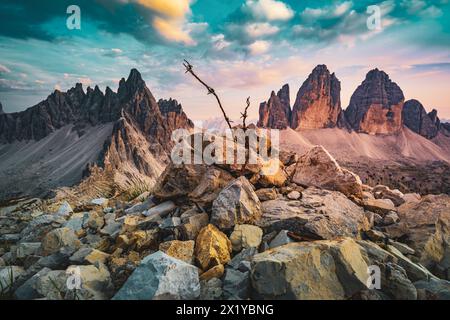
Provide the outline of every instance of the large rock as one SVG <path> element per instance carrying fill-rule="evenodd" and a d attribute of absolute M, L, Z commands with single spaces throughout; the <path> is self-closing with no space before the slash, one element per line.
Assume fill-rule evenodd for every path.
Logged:
<path fill-rule="evenodd" d="M 424 251 L 421 258 L 422 263 L 440 277 L 445 279 L 450 280 L 450 212 L 440 214 L 436 223 L 436 230 L 433 236 L 429 239 L 424 248 Z"/>
<path fill-rule="evenodd" d="M 294 129 L 315 129 L 335 127 L 338 126 L 338 121 L 342 114 L 340 95 L 341 86 L 340 81 L 336 78 L 335 73 L 331 74 L 325 65 L 318 65 L 312 72 L 299 90 L 297 96 L 292 112 L 291 127 Z"/>
<path fill-rule="evenodd" d="M 233 232 L 230 236 L 230 240 L 232 244 L 233 251 L 239 252 L 243 249 L 247 249 L 248 248 L 253 247 L 257 248 L 261 244 L 263 232 L 259 227 L 251 225 L 236 225 Z"/>
<path fill-rule="evenodd" d="M 210 204 L 216 198 L 218 194 L 233 178 L 229 173 L 224 170 L 214 166 L 196 165 L 184 165 L 186 164 L 177 165 L 170 163 L 161 176 L 154 190 L 154 195 L 160 199 L 169 199 L 178 200 L 184 197 L 188 197 L 203 204 Z"/>
<path fill-rule="evenodd" d="M 66 220 L 60 216 L 56 215 L 41 215 L 29 222 L 27 226 L 20 232 L 20 237 L 22 242 L 38 242 L 42 240 L 45 235 L 54 229 L 66 223 Z"/>
<path fill-rule="evenodd" d="M 229 184 L 226 188 L 221 191 L 216 199 L 213 203 L 211 221 L 211 223 L 222 229 L 227 229 L 231 228 L 236 224 L 254 223 L 259 220 L 261 213 L 261 204 L 253 189 L 253 187 L 245 177 L 240 177 Z"/>
<path fill-rule="evenodd" d="M 391 200 L 387 199 L 366 199 L 363 204 L 365 209 L 373 212 L 376 213 L 383 215 L 387 214 L 392 211 L 395 210 L 395 206 L 393 202 Z"/>
<path fill-rule="evenodd" d="M 436 234 L 436 222 L 440 219 L 446 222 L 450 214 L 450 196 L 444 195 L 428 195 L 424 197 L 418 202 L 407 202 L 397 208 L 400 221 L 399 223 L 385 228 L 385 230 L 391 238 L 397 239 L 401 238 L 403 242 L 415 250 L 418 258 L 422 257 L 426 243 Z M 441 226 L 448 229 L 443 223 Z"/>
<path fill-rule="evenodd" d="M 300 158 L 296 166 L 292 181 L 300 185 L 320 187 L 326 189 L 339 191 L 348 196 L 352 196 L 362 197 L 362 184 L 360 178 L 353 173 L 345 169 L 341 168 L 334 158 L 321 146 L 316 146 Z"/>
<path fill-rule="evenodd" d="M 213 225 L 210 224 L 201 230 L 197 238 L 195 248 L 195 256 L 198 263 L 201 268 L 205 271 L 217 265 L 226 264 L 231 258 L 230 254 L 232 250 L 232 246 L 230 241 L 225 234 L 220 231 Z"/>
<path fill-rule="evenodd" d="M 164 242 L 159 245 L 159 250 L 165 253 L 170 256 L 183 261 L 190 264 L 193 262 L 194 249 L 195 243 L 194 241 L 182 241 L 174 240 L 172 241 Z"/>
<path fill-rule="evenodd" d="M 328 299 L 345 299 L 366 288 L 368 266 L 362 256 L 360 247 L 350 238 L 337 241 L 325 241 L 293 243 L 266 251 L 253 257 L 251 274 L 252 284 L 257 297 L 268 299 L 296 299 L 305 300 Z"/>
<path fill-rule="evenodd" d="M 429 281 L 423 280 L 414 283 L 414 284 L 418 292 L 418 299 L 423 300 L 450 300 L 450 281 L 443 280 L 439 279 L 430 279 Z"/>
<path fill-rule="evenodd" d="M 16 282 L 20 277 L 21 276 L 25 274 L 25 270 L 22 267 L 18 266 L 7 266 L 3 267 L 0 267 L 0 296 L 4 296 L 6 298 L 13 298 L 8 295 L 12 296 L 14 285 L 15 287 Z"/>
<path fill-rule="evenodd" d="M 68 247 L 75 250 L 79 248 L 81 244 L 77 237 L 72 229 L 64 227 L 64 228 L 55 229 L 47 234 L 42 241 L 42 249 L 44 253 L 48 255 L 56 252 L 60 250 L 61 248 Z"/>
<path fill-rule="evenodd" d="M 146 300 L 169 299 L 185 299 L 190 300 L 198 298 L 200 294 L 200 286 L 198 272 L 196 267 L 171 257 L 160 251 L 148 256 L 142 260 L 140 264 L 113 298 L 115 300 Z"/>
<path fill-rule="evenodd" d="M 303 191 L 302 199 L 295 201 L 284 199 L 280 199 L 263 202 L 262 207 L 263 214 L 261 220 L 258 225 L 270 231 L 275 231 L 288 230 L 306 238 L 319 239 L 333 239 L 344 236 L 353 237 L 359 237 L 360 231 L 368 229 L 368 222 L 363 209 L 355 204 L 339 192 L 334 192 L 311 187 Z"/>
<path fill-rule="evenodd" d="M 375 68 L 369 72 L 363 82 L 352 95 L 349 106 L 345 111 L 346 118 L 352 128 L 359 132 L 374 134 L 393 134 L 397 133 L 401 130 L 403 125 L 402 118 L 402 112 L 404 101 L 404 96 L 402 91 L 398 85 L 392 81 L 386 73 Z"/>

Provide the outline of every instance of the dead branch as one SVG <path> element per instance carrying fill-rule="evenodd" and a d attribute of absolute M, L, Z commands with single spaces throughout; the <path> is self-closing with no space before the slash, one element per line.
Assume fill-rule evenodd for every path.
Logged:
<path fill-rule="evenodd" d="M 186 69 L 186 73 L 189 73 L 195 78 L 208 90 L 208 94 L 212 94 L 214 95 L 226 121 L 229 128 L 232 130 L 232 127 L 231 122 L 232 122 L 227 115 L 224 109 L 220 99 L 213 88 L 206 84 L 193 70 L 193 66 L 186 60 L 185 59 L 183 64 Z"/>
<path fill-rule="evenodd" d="M 246 121 L 246 120 L 248 116 L 248 110 L 251 104 L 250 101 L 250 97 L 248 97 L 246 101 L 246 106 L 243 113 L 241 113 L 241 119 L 243 119 L 243 130 L 245 131 L 247 130 Z"/>

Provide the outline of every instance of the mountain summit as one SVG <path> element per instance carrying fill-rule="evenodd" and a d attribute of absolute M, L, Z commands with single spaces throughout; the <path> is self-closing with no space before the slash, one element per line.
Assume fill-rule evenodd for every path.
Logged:
<path fill-rule="evenodd" d="M 355 131 L 372 134 L 391 134 L 399 132 L 402 127 L 402 111 L 405 98 L 402 91 L 398 85 L 392 81 L 386 73 L 378 69 L 374 69 L 367 74 L 365 79 L 352 95 L 349 106 L 345 112 L 346 117 L 351 126 Z"/>

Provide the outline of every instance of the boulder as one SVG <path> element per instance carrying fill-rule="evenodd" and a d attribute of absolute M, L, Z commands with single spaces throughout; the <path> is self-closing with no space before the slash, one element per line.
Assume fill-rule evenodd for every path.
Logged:
<path fill-rule="evenodd" d="M 250 292 L 250 272 L 242 272 L 231 268 L 227 268 L 223 282 L 223 293 L 225 299 L 248 299 Z"/>
<path fill-rule="evenodd" d="M 385 232 L 393 239 L 401 238 L 403 242 L 416 251 L 416 256 L 421 259 L 426 245 L 436 233 L 436 224 L 439 219 L 446 222 L 450 214 L 450 195 L 441 195 L 429 195 L 425 196 L 418 202 L 407 202 L 399 207 L 397 211 L 400 219 L 400 223 L 385 228 Z M 449 227 L 444 223 L 439 225 L 445 229 Z M 428 258 L 423 259 L 428 260 Z"/>
<path fill-rule="evenodd" d="M 65 217 L 70 216 L 73 212 L 73 210 L 69 203 L 65 201 L 65 202 L 62 203 L 58 209 L 59 210 L 55 213 L 59 216 Z"/>
<path fill-rule="evenodd" d="M 213 278 L 209 280 L 205 280 L 200 282 L 201 288 L 200 300 L 219 300 L 222 296 L 222 281 L 217 278 Z"/>
<path fill-rule="evenodd" d="M 200 230 L 209 224 L 209 217 L 207 213 L 198 213 L 188 217 L 182 218 L 182 225 L 177 228 L 179 231 L 183 240 L 195 240 L 199 234 Z"/>
<path fill-rule="evenodd" d="M 264 189 L 259 189 L 255 192 L 259 200 L 262 201 L 275 200 L 278 196 L 276 190 L 273 188 L 262 188 Z"/>
<path fill-rule="evenodd" d="M 285 245 L 290 243 L 295 242 L 295 241 L 291 239 L 288 235 L 289 231 L 285 230 L 281 230 L 271 242 L 270 241 L 269 248 L 274 248 Z"/>
<path fill-rule="evenodd" d="M 45 255 L 49 255 L 58 251 L 62 248 L 67 247 L 77 250 L 80 246 L 80 242 L 72 229 L 64 227 L 65 228 L 59 228 L 52 231 L 47 234 L 42 241 L 42 249 Z"/>
<path fill-rule="evenodd" d="M 207 281 L 214 278 L 221 278 L 223 275 L 225 271 L 225 269 L 223 265 L 217 265 L 205 272 L 200 275 L 200 281 Z"/>
<path fill-rule="evenodd" d="M 151 208 L 154 206 L 155 206 L 155 204 L 152 198 L 147 198 L 145 201 L 134 204 L 133 206 L 125 210 L 125 214 L 138 214 L 150 209 Z"/>
<path fill-rule="evenodd" d="M 106 261 L 109 257 L 110 255 L 101 251 L 95 249 L 89 248 L 81 248 L 72 255 L 69 259 L 71 263 L 76 264 L 87 264 L 106 263 Z"/>
<path fill-rule="evenodd" d="M 450 300 L 450 281 L 439 279 L 434 279 L 428 280 L 430 281 L 424 280 L 418 281 L 414 283 L 418 293 L 418 300 Z"/>
<path fill-rule="evenodd" d="M 234 231 L 230 236 L 230 240 L 232 245 L 233 251 L 239 252 L 243 249 L 246 249 L 252 247 L 258 248 L 261 243 L 263 233 L 262 229 L 256 226 L 250 225 L 235 225 Z"/>
<path fill-rule="evenodd" d="M 336 241 L 323 241 L 292 243 L 253 256 L 251 276 L 252 285 L 257 296 L 266 299 L 298 299 L 303 300 L 330 299 L 334 300 L 347 298 L 360 291 L 367 288 L 366 284 L 368 277 L 368 266 L 362 256 L 361 249 L 354 240 L 348 238 Z"/>
<path fill-rule="evenodd" d="M 20 233 L 20 240 L 23 242 L 38 242 L 42 240 L 44 236 L 46 236 L 50 231 L 63 225 L 66 223 L 66 220 L 60 216 L 56 215 L 41 215 L 31 221 L 27 225 Z"/>
<path fill-rule="evenodd" d="M 11 293 L 12 296 L 14 286 L 16 285 L 16 281 L 23 275 L 25 274 L 25 270 L 22 267 L 18 266 L 6 266 L 4 267 L 0 267 L 0 296 L 5 296 L 7 299 Z"/>
<path fill-rule="evenodd" d="M 391 200 L 387 199 L 366 199 L 363 204 L 365 209 L 369 211 L 383 215 L 387 214 L 392 211 L 396 210 L 394 204 Z"/>
<path fill-rule="evenodd" d="M 39 278 L 45 276 L 49 271 L 50 273 L 51 269 L 45 267 L 31 277 L 20 286 L 14 293 L 14 297 L 19 300 L 31 300 L 36 299 L 40 297 L 38 292 L 36 291 L 35 286 L 36 283 Z"/>
<path fill-rule="evenodd" d="M 299 192 L 294 190 L 294 191 L 291 192 L 287 194 L 287 198 L 290 200 L 297 200 L 301 198 L 302 194 Z"/>
<path fill-rule="evenodd" d="M 287 230 L 308 238 L 317 239 L 333 239 L 344 236 L 359 237 L 360 231 L 368 229 L 368 221 L 362 209 L 351 201 L 340 192 L 322 190 L 312 187 L 304 190 L 302 199 L 296 201 L 292 201 L 285 199 L 280 199 L 263 202 L 262 207 L 263 215 L 258 225 L 269 232 L 276 231 Z"/>
<path fill-rule="evenodd" d="M 41 244 L 40 242 L 30 243 L 22 242 L 17 245 L 16 250 L 16 257 L 19 259 L 23 259 L 27 257 L 28 256 L 37 254 L 40 248 L 41 248 Z"/>
<path fill-rule="evenodd" d="M 253 247 L 250 247 L 250 248 L 242 250 L 242 251 L 233 257 L 231 261 L 228 262 L 227 266 L 236 270 L 239 270 L 242 265 L 250 262 L 255 254 L 259 253 L 258 252 L 257 248 Z"/>
<path fill-rule="evenodd" d="M 143 215 L 148 217 L 153 216 L 158 216 L 162 218 L 166 216 L 174 210 L 176 209 L 176 206 L 174 202 L 170 201 L 166 201 L 143 212 Z"/>
<path fill-rule="evenodd" d="M 253 223 L 259 220 L 261 213 L 261 204 L 253 189 L 253 187 L 245 177 L 240 177 L 232 182 L 219 193 L 218 197 L 214 200 L 212 210 L 211 223 L 222 229 L 230 229 L 236 224 L 240 224 Z"/>
<path fill-rule="evenodd" d="M 421 257 L 421 262 L 441 278 L 450 280 L 450 212 L 440 214 L 436 223 L 436 230 L 433 236 L 429 239 L 425 245 L 423 253 Z"/>
<path fill-rule="evenodd" d="M 388 199 L 392 201 L 397 208 L 399 206 L 406 202 L 404 198 L 404 194 L 398 190 L 392 190 L 387 187 L 382 185 L 377 185 L 379 186 L 374 187 L 372 191 L 373 194 L 376 199 Z"/>
<path fill-rule="evenodd" d="M 197 238 L 195 246 L 195 256 L 199 266 L 205 271 L 219 264 L 226 264 L 231 258 L 230 254 L 232 251 L 232 246 L 230 241 L 225 234 L 220 231 L 213 225 L 210 224 L 201 230 Z"/>
<path fill-rule="evenodd" d="M 182 241 L 174 240 L 172 241 L 164 242 L 159 245 L 159 250 L 165 253 L 170 256 L 190 264 L 192 264 L 193 260 L 195 241 Z"/>
<path fill-rule="evenodd" d="M 190 300 L 198 298 L 200 294 L 200 286 L 198 272 L 196 267 L 174 258 L 160 251 L 159 251 L 144 258 L 122 287 L 113 298 L 113 300 L 146 300 L 169 299 L 177 299 Z"/>
<path fill-rule="evenodd" d="M 339 191 L 348 196 L 362 197 L 362 184 L 360 178 L 353 173 L 345 169 L 341 168 L 334 158 L 333 158 L 323 146 L 315 146 L 299 159 L 296 166 L 292 181 L 297 184 L 304 186 L 313 186 L 335 191 Z"/>

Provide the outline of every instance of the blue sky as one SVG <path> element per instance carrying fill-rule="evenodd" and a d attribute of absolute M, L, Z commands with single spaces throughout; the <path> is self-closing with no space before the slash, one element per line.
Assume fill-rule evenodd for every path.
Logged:
<path fill-rule="evenodd" d="M 66 91 L 77 82 L 92 86 L 98 84 L 102 90 L 108 85 L 115 91 L 121 77 L 126 77 L 132 67 L 139 69 L 156 99 L 172 97 L 180 101 L 191 118 L 203 119 L 219 115 L 213 100 L 205 94 L 204 89 L 183 71 L 182 60 L 186 58 L 196 67 L 198 72 L 222 95 L 226 107 L 234 118 L 238 116 L 247 96 L 252 96 L 252 117 L 256 117 L 259 103 L 269 97 L 270 91 L 277 90 L 285 83 L 290 83 L 292 100 L 315 64 L 325 64 L 341 79 L 343 108 L 347 106 L 350 96 L 369 70 L 376 67 L 383 69 L 401 86 L 407 99 L 415 98 L 421 101 L 427 109 L 438 108 L 441 118 L 450 118 L 450 0 L 400 0 L 396 1 L 340 0 L 333 1 L 305 0 L 108 0 L 60 1 L 2 0 L 0 7 L 0 99 L 6 112 L 22 110 L 39 102 L 55 89 Z M 67 6 L 77 4 L 81 10 L 81 30 L 69 30 L 66 26 Z M 377 5 L 381 12 L 381 30 L 369 30 L 366 23 L 369 15 L 366 11 L 370 5 Z"/>

